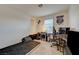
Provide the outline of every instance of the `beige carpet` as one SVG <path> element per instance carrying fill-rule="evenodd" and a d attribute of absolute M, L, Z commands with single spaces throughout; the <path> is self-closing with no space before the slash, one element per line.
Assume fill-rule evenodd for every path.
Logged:
<path fill-rule="evenodd" d="M 51 47 L 50 48 L 51 44 L 51 43 L 39 40 L 35 40 L 42 43 L 39 45 L 26 55 L 62 55 L 62 53 L 58 51 L 57 50 L 55 46 Z"/>

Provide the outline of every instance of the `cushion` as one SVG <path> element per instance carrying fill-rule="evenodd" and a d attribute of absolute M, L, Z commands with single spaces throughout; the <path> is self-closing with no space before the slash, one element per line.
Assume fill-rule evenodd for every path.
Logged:
<path fill-rule="evenodd" d="M 28 35 L 26 38 L 25 36 L 22 40 L 22 42 L 27 42 L 32 40 Z"/>

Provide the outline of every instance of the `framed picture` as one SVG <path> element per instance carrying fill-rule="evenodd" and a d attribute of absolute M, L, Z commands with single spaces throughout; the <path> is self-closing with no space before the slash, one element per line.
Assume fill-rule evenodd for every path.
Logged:
<path fill-rule="evenodd" d="M 61 16 L 56 16 L 56 23 L 59 25 L 63 23 L 64 21 L 64 15 L 59 15 Z"/>

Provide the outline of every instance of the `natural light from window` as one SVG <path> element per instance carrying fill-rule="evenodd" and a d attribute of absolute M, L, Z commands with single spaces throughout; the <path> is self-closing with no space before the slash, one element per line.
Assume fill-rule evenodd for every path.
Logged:
<path fill-rule="evenodd" d="M 48 19 L 44 21 L 44 26 L 45 32 L 49 33 L 53 33 L 53 19 Z"/>

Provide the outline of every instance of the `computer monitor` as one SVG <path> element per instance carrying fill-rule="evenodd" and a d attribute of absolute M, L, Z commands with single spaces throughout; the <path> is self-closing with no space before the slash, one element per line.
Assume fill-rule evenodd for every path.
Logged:
<path fill-rule="evenodd" d="M 60 27 L 59 30 L 59 34 L 68 34 L 68 31 L 71 29 L 68 27 Z"/>

